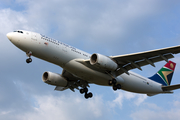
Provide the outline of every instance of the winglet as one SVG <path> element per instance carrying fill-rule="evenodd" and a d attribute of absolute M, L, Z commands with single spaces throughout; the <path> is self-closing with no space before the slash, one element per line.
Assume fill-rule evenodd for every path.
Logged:
<path fill-rule="evenodd" d="M 148 78 L 152 80 L 153 80 L 159 83 L 160 83 L 165 86 L 169 86 L 171 83 L 172 77 L 175 69 L 176 63 L 175 63 L 171 61 L 170 61 L 165 65 L 163 65 L 165 66 L 161 68 L 156 74 L 151 77 Z"/>

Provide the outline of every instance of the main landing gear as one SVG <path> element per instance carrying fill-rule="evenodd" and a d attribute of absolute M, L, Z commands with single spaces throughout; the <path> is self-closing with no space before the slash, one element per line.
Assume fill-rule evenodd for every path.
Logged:
<path fill-rule="evenodd" d="M 26 55 L 30 58 L 26 59 L 26 61 L 27 63 L 31 63 L 32 61 L 31 57 L 32 53 L 33 52 L 30 51 L 26 52 Z"/>
<path fill-rule="evenodd" d="M 111 79 L 113 80 L 109 80 L 108 84 L 110 85 L 114 85 L 112 87 L 115 92 L 117 89 L 121 89 L 121 85 L 119 84 L 117 84 L 117 80 L 115 79 Z"/>
<path fill-rule="evenodd" d="M 81 94 L 85 93 L 84 97 L 87 99 L 90 98 L 92 98 L 93 95 L 90 91 L 88 94 L 88 88 L 86 87 L 81 89 L 80 88 L 80 92 Z"/>

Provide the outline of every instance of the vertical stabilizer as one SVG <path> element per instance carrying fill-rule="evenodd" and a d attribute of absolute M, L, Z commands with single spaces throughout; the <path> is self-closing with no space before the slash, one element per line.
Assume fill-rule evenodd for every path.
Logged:
<path fill-rule="evenodd" d="M 165 65 L 163 65 L 165 66 L 161 68 L 156 74 L 151 77 L 148 78 L 150 79 L 157 82 L 163 84 L 161 85 L 167 86 L 171 84 L 171 82 L 174 71 L 176 65 L 177 64 L 171 61 L 170 61 Z"/>

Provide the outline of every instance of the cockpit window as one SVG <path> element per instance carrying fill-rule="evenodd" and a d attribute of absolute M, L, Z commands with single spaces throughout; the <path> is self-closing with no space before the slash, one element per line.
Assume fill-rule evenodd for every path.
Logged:
<path fill-rule="evenodd" d="M 23 31 L 15 31 L 13 32 L 23 33 Z"/>

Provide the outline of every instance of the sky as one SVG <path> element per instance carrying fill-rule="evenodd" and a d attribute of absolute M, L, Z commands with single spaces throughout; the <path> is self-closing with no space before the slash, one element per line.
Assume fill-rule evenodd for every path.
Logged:
<path fill-rule="evenodd" d="M 85 51 L 91 54 L 96 53 L 111 56 L 139 52 L 156 49 L 173 46 L 180 45 L 180 0 L 174 0 L 100 0 L 42 0 L 0 0 L 0 53 L 1 57 L 0 68 L 0 119 L 5 120 L 33 120 L 37 119 L 50 120 L 50 119 L 57 120 L 78 120 L 82 119 L 91 120 L 137 120 L 141 119 L 146 120 L 177 120 L 180 116 L 180 90 L 174 91 L 174 94 L 163 94 L 150 97 L 142 94 L 132 93 L 120 90 L 114 92 L 111 87 L 100 86 L 92 84 L 89 90 L 94 94 L 93 98 L 87 100 L 80 94 L 78 90 L 74 92 L 68 90 L 61 92 L 53 90 L 56 87 L 45 84 L 41 78 L 44 71 L 49 71 L 61 74 L 62 70 L 60 67 L 34 57 L 32 63 L 28 64 L 25 61 L 27 57 L 26 54 L 13 45 L 6 37 L 7 33 L 18 29 L 37 32 L 58 40 Z M 139 74 L 146 77 L 152 76 L 167 62 L 163 61 L 155 64 L 155 68 L 149 65 L 142 67 L 143 71 L 133 70 Z M 172 82 L 171 84 L 179 84 L 180 62 L 180 55 L 177 54 L 172 60 L 177 63 Z"/>

